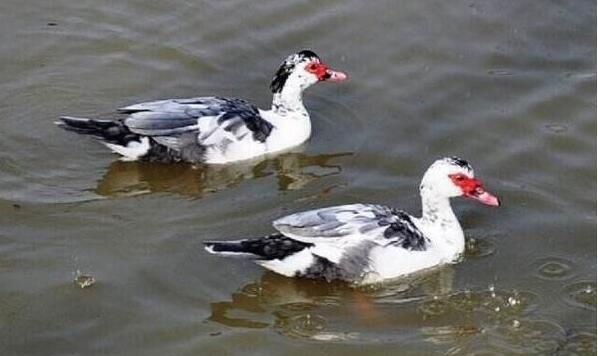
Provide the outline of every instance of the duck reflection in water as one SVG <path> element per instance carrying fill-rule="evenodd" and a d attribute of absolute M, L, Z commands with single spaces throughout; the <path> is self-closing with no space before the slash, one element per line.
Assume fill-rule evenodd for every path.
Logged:
<path fill-rule="evenodd" d="M 353 155 L 349 152 L 332 154 L 310 155 L 298 152 L 293 152 L 257 162 L 251 161 L 228 165 L 203 165 L 197 166 L 182 164 L 167 164 L 144 162 L 127 162 L 117 161 L 112 163 L 104 176 L 99 182 L 95 191 L 98 195 L 114 197 L 122 197 L 159 192 L 170 192 L 193 197 L 201 197 L 211 193 L 235 186 L 246 180 L 258 179 L 273 176 L 277 179 L 278 190 L 283 191 L 300 189 L 315 180 L 328 176 L 337 175 L 342 171 L 342 166 L 335 160 Z"/>
<path fill-rule="evenodd" d="M 356 287 L 339 281 L 329 283 L 321 280 L 289 278 L 267 271 L 258 281 L 245 285 L 231 295 L 230 300 L 212 303 L 210 321 L 230 327 L 259 329 L 272 328 L 283 336 L 321 341 L 371 343 L 390 342 L 408 345 L 417 339 L 424 340 L 431 350 L 451 350 L 451 354 L 467 354 L 489 349 L 498 350 L 497 354 L 504 354 L 511 350 L 523 350 L 522 354 L 529 354 L 539 346 L 546 350 L 555 350 L 562 345 L 564 335 L 562 327 L 551 322 L 536 320 L 530 312 L 536 305 L 537 296 L 528 291 L 497 289 L 492 285 L 486 288 L 470 290 L 456 288 L 454 265 L 447 265 L 376 286 Z M 487 342 L 489 337 L 504 343 L 498 347 Z"/>
<path fill-rule="evenodd" d="M 252 328 L 272 328 L 285 336 L 315 339 L 325 341 L 362 337 L 362 330 L 368 331 L 400 327 L 414 327 L 422 321 L 413 305 L 429 296 L 449 293 L 452 287 L 454 271 L 452 266 L 448 265 L 438 269 L 426 272 L 391 283 L 375 286 L 356 287 L 345 282 L 295 278 L 288 278 L 268 271 L 257 281 L 247 284 L 232 294 L 230 300 L 212 303 L 209 320 L 229 327 Z"/>

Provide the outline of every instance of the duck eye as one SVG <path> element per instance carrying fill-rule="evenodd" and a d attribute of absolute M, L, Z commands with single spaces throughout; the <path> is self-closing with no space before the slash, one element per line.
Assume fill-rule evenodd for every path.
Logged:
<path fill-rule="evenodd" d="M 317 65 L 316 63 L 312 63 L 308 65 L 307 68 L 310 71 L 315 71 L 317 69 Z"/>

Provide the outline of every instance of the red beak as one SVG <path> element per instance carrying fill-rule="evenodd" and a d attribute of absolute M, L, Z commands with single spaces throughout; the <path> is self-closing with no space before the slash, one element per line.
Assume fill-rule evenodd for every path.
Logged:
<path fill-rule="evenodd" d="M 347 79 L 347 75 L 345 73 L 327 68 L 323 80 L 333 81 L 337 82 L 346 80 Z"/>
<path fill-rule="evenodd" d="M 500 206 L 500 202 L 498 198 L 495 196 L 487 192 L 480 186 L 473 192 L 463 194 L 469 198 L 473 199 L 483 204 L 496 207 Z"/>

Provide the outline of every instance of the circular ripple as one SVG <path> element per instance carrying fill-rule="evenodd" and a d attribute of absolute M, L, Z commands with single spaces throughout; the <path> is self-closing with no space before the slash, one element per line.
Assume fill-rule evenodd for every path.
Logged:
<path fill-rule="evenodd" d="M 497 290 L 493 288 L 488 290 L 476 291 L 461 291 L 444 296 L 436 296 L 425 300 L 419 305 L 418 310 L 425 318 L 433 317 L 445 314 L 462 315 L 466 313 L 480 313 L 489 316 L 493 319 L 507 319 L 519 316 L 525 312 L 529 312 L 537 298 L 535 294 L 528 292 Z"/>
<path fill-rule="evenodd" d="M 495 347 L 501 349 L 506 353 L 532 355 L 546 355 L 553 354 L 558 351 L 566 339 L 564 329 L 557 324 L 548 321 L 536 320 L 524 320 L 513 323 L 504 323 L 491 332 L 496 338 L 493 343 Z"/>
<path fill-rule="evenodd" d="M 240 293 L 241 293 L 249 297 L 257 298 L 258 297 L 263 296 L 264 292 L 264 288 L 261 284 L 256 282 L 257 283 L 250 283 L 244 286 L 240 289 Z"/>
<path fill-rule="evenodd" d="M 502 290 L 490 285 L 489 289 L 472 291 L 460 291 L 447 295 L 432 297 L 420 303 L 418 311 L 423 314 L 423 318 L 443 322 L 450 320 L 450 326 L 435 326 L 422 329 L 428 340 L 438 343 L 453 344 L 457 336 L 463 341 L 448 351 L 447 354 L 502 355 L 506 354 L 529 355 L 542 355 L 553 354 L 558 351 L 566 341 L 565 331 L 561 326 L 550 321 L 532 320 L 527 317 L 530 313 L 531 308 L 536 305 L 537 296 L 531 292 L 510 290 Z"/>
<path fill-rule="evenodd" d="M 494 254 L 495 250 L 495 245 L 493 241 L 473 238 L 469 238 L 466 242 L 465 257 L 468 258 L 482 258 Z"/>
<path fill-rule="evenodd" d="M 280 334 L 291 337 L 298 338 L 312 338 L 316 335 L 322 334 L 322 333 L 326 328 L 327 322 L 325 318 L 319 315 L 308 313 L 282 317 L 277 320 L 275 328 Z"/>
<path fill-rule="evenodd" d="M 563 292 L 563 296 L 566 302 L 571 305 L 585 309 L 596 310 L 597 300 L 597 294 L 596 283 L 592 281 L 581 281 L 569 285 L 565 287 Z"/>
<path fill-rule="evenodd" d="M 533 265 L 536 276 L 542 279 L 551 280 L 563 280 L 569 278 L 573 275 L 574 269 L 573 263 L 570 261 L 562 258 L 554 257 L 547 257 L 535 261 Z"/>

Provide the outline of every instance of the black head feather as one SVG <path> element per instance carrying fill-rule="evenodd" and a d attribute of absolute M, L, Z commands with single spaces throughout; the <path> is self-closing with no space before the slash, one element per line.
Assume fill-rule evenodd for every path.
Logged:
<path fill-rule="evenodd" d="M 320 60 L 319 56 L 314 52 L 310 50 L 303 50 L 297 53 L 297 55 L 303 59 L 305 58 L 316 59 Z"/>
<path fill-rule="evenodd" d="M 282 63 L 276 72 L 271 82 L 270 87 L 272 93 L 279 93 L 281 92 L 288 77 L 293 70 L 297 64 L 303 61 L 307 58 L 320 60 L 317 54 L 310 50 L 302 50 L 298 52 L 287 57 Z"/>
<path fill-rule="evenodd" d="M 446 158 L 446 160 L 451 164 L 453 164 L 465 169 L 472 171 L 473 169 L 469 162 L 465 160 L 455 156 L 451 157 Z"/>

